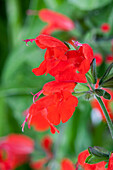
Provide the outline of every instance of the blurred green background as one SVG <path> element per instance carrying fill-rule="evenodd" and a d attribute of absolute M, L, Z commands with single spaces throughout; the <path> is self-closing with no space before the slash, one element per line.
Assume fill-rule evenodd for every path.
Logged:
<path fill-rule="evenodd" d="M 113 0 L 105 0 L 101 1 L 97 0 L 23 0 L 1 0 L 0 21 L 0 31 L 1 35 L 0 42 L 0 49 L 1 53 L 0 62 L 0 137 L 5 136 L 11 133 L 22 133 L 21 126 L 24 120 L 23 111 L 27 109 L 32 103 L 32 96 L 30 92 L 38 92 L 43 86 L 47 82 L 53 79 L 50 75 L 37 77 L 32 72 L 32 68 L 38 67 L 43 59 L 45 51 L 38 48 L 34 42 L 29 44 L 28 48 L 22 40 L 38 36 L 41 30 L 46 24 L 40 20 L 38 16 L 28 16 L 26 13 L 27 9 L 38 10 L 45 8 L 51 9 L 60 13 L 64 14 L 73 20 L 75 24 L 75 29 L 69 32 L 57 31 L 51 35 L 63 41 L 69 40 L 74 37 L 81 43 L 89 43 L 95 52 L 101 53 L 104 61 L 101 66 L 97 68 L 99 77 L 103 74 L 107 66 L 105 62 L 106 55 L 111 53 L 111 40 L 113 37 Z M 85 101 L 83 97 L 79 99 L 79 104 L 73 116 L 67 123 L 59 125 L 60 134 L 51 135 L 49 131 L 41 133 L 35 131 L 32 127 L 29 130 L 26 124 L 24 134 L 30 136 L 35 142 L 37 147 L 40 148 L 40 139 L 46 134 L 50 134 L 54 141 L 53 150 L 55 154 L 55 159 L 50 162 L 50 166 L 57 169 L 57 165 L 63 157 L 68 157 L 76 163 L 78 154 L 89 146 L 102 146 L 109 150 L 113 150 L 113 145 L 107 125 L 103 122 L 96 124 L 93 123 L 91 119 L 91 106 L 89 101 Z M 111 28 L 108 33 L 102 33 L 100 29 L 102 23 L 109 23 Z M 42 154 L 40 149 L 36 149 L 32 155 L 32 159 L 36 159 L 40 158 Z M 29 165 L 23 165 L 17 169 L 20 170 L 30 169 Z"/>

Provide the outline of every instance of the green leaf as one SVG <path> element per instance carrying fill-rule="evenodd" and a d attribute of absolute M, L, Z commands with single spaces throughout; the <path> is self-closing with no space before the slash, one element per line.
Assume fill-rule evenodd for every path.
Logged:
<path fill-rule="evenodd" d="M 101 87 L 105 88 L 109 88 L 113 89 L 113 77 L 111 77 L 111 78 L 105 81 L 101 84 Z"/>
<path fill-rule="evenodd" d="M 91 164 L 95 164 L 100 162 L 105 161 L 107 162 L 109 159 L 109 157 L 101 157 L 97 156 L 90 154 L 92 155 L 90 155 L 86 158 L 85 163 Z"/>
<path fill-rule="evenodd" d="M 98 97 L 99 95 L 99 97 L 104 95 L 104 90 L 102 89 L 95 89 L 94 92 L 95 92 Z"/>
<path fill-rule="evenodd" d="M 77 97 L 78 97 L 82 96 L 86 94 L 86 92 L 77 92 L 76 94 L 76 92 L 72 94 Z"/>
<path fill-rule="evenodd" d="M 112 81 L 113 83 L 113 63 L 111 63 L 109 67 L 107 69 L 102 77 L 99 82 L 99 84 L 101 87 L 105 87 L 108 88 L 106 87 L 110 88 L 113 87 L 112 83 L 113 85 Z"/>
<path fill-rule="evenodd" d="M 86 77 L 87 79 L 90 84 L 95 84 L 95 80 L 93 75 L 92 74 L 91 69 L 87 72 Z"/>
<path fill-rule="evenodd" d="M 96 59 L 94 58 L 91 64 L 91 73 L 94 79 L 93 85 L 94 83 L 95 85 L 97 81 L 97 77 L 96 66 Z"/>
<path fill-rule="evenodd" d="M 111 96 L 108 92 L 104 91 L 104 93 L 103 97 L 106 99 L 110 100 L 111 98 Z"/>
<path fill-rule="evenodd" d="M 74 45 L 72 45 L 68 42 L 64 41 L 64 44 L 71 50 L 77 50 L 72 46 Z"/>
<path fill-rule="evenodd" d="M 108 163 L 106 163 L 105 168 L 108 168 Z"/>
<path fill-rule="evenodd" d="M 93 147 L 88 147 L 88 150 L 90 154 L 100 157 L 108 157 L 109 159 L 109 152 L 100 147 L 96 146 L 98 147 L 95 146 Z"/>
<path fill-rule="evenodd" d="M 80 92 L 85 92 L 90 90 L 90 88 L 86 85 L 82 83 L 78 83 L 75 87 L 74 89 L 75 93 Z"/>

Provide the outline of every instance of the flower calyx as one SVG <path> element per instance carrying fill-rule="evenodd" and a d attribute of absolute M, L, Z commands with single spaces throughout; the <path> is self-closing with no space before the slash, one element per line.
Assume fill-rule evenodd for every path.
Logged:
<path fill-rule="evenodd" d="M 87 158 L 86 157 L 85 163 L 91 164 L 95 164 L 103 161 L 108 162 L 109 160 L 109 158 L 110 152 L 109 152 L 103 148 L 96 146 L 92 147 L 89 147 L 88 150 L 90 154 Z"/>
<path fill-rule="evenodd" d="M 110 100 L 111 99 L 111 95 L 106 91 L 102 89 L 95 89 L 94 92 L 96 96 L 101 97 L 103 96 L 104 98 Z"/>

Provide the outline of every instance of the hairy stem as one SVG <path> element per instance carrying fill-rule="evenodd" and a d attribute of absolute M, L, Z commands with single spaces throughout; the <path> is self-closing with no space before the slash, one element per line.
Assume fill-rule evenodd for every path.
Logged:
<path fill-rule="evenodd" d="M 108 125 L 112 138 L 113 140 L 113 125 L 108 113 L 104 104 L 101 98 L 97 96 L 96 97 L 96 98 L 100 105 L 103 111 Z"/>

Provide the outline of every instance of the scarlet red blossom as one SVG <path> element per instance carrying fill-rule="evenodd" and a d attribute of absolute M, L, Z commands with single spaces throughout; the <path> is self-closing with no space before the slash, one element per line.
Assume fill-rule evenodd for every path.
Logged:
<path fill-rule="evenodd" d="M 23 121 L 22 127 L 22 131 L 24 131 L 24 127 L 26 122 L 28 122 L 28 127 L 29 129 L 31 125 L 32 126 L 34 127 L 36 131 L 38 131 L 42 132 L 48 130 L 50 127 L 51 129 L 51 133 L 55 134 L 54 133 L 56 132 L 59 133 L 59 132 L 47 118 L 46 112 L 45 110 L 47 109 L 42 109 L 42 111 L 38 111 L 37 109 L 37 114 L 35 113 L 34 115 L 30 114 L 29 111 L 29 109 L 27 109 L 27 115 L 24 122 Z M 32 111 L 31 113 L 34 111 L 35 111 L 35 107 L 36 105 L 34 104 L 30 106 L 32 107 L 31 111 Z M 45 101 L 46 103 L 46 100 Z"/>
<path fill-rule="evenodd" d="M 111 119 L 113 120 L 113 91 L 106 89 L 108 90 L 104 89 L 111 95 L 111 98 L 112 99 L 108 100 L 102 97 L 101 98 L 103 102 L 104 103 L 108 113 Z M 95 108 L 99 110 L 102 116 L 103 121 L 106 121 L 106 119 L 103 112 L 101 107 L 100 106 L 97 100 L 95 99 L 94 98 L 91 102 L 92 108 Z"/>
<path fill-rule="evenodd" d="M 43 93 L 44 95 L 48 95 L 59 92 L 64 91 L 74 92 L 74 89 L 76 85 L 76 83 L 72 82 L 60 82 L 53 81 L 46 83 L 43 87 Z"/>
<path fill-rule="evenodd" d="M 79 166 L 80 166 L 85 170 L 106 170 L 105 166 L 106 164 L 107 163 L 103 161 L 95 164 L 89 164 L 85 163 L 86 158 L 90 155 L 88 151 L 89 150 L 86 150 L 82 152 L 78 155 L 78 162 Z"/>
<path fill-rule="evenodd" d="M 61 170 L 75 170 L 75 168 L 73 164 L 69 159 L 65 158 L 61 161 Z"/>
<path fill-rule="evenodd" d="M 44 61 L 42 62 L 38 68 L 35 68 L 32 70 L 35 75 L 37 76 L 49 73 L 50 75 L 54 76 L 57 81 L 62 81 L 86 83 L 87 81 L 85 75 L 89 70 L 90 68 L 90 64 L 93 58 L 93 51 L 91 47 L 87 44 L 82 44 L 78 50 L 69 50 L 66 45 L 62 42 L 53 37 L 46 35 L 39 35 L 35 40 L 36 44 L 41 48 L 43 49 L 47 48 Z M 28 40 L 23 40 L 27 42 L 28 42 Z M 29 41 L 33 41 L 31 40 L 33 39 L 29 40 Z"/>
<path fill-rule="evenodd" d="M 55 131 L 60 132 L 52 125 L 58 125 L 61 121 L 64 123 L 69 120 L 71 116 L 72 116 L 76 106 L 77 106 L 78 102 L 78 99 L 70 93 L 74 91 L 74 87 L 76 86 L 76 83 L 60 82 L 53 81 L 45 84 L 42 90 L 33 96 L 36 96 L 33 101 L 34 101 L 34 102 L 29 109 L 27 116 L 27 119 L 24 121 L 23 126 L 24 128 L 24 125 L 28 118 L 28 125 L 33 125 L 37 131 L 44 131 L 48 129 L 49 127 L 50 126 L 52 134 L 53 133 L 55 133 Z M 42 93 L 47 96 L 45 96 L 41 98 L 35 102 L 36 101 L 35 100 L 40 96 L 38 95 Z"/>
<path fill-rule="evenodd" d="M 34 143 L 32 139 L 24 135 L 14 134 L 12 134 L 8 136 L 3 138 L 2 140 L 1 138 L 0 145 L 0 168 L 2 168 L 4 170 L 12 170 L 24 163 L 28 161 L 29 159 L 28 155 L 33 152 L 34 148 Z"/>
<path fill-rule="evenodd" d="M 45 121 L 40 119 L 40 122 L 39 120 L 39 115 L 42 116 L 47 121 L 48 125 L 50 125 L 52 134 L 53 133 L 55 133 L 56 129 L 53 128 L 53 125 L 58 125 L 60 122 L 61 121 L 64 123 L 72 116 L 76 106 L 77 106 L 78 101 L 76 97 L 72 96 L 72 94 L 71 93 L 67 91 L 63 91 L 62 93 L 57 93 L 47 96 L 45 96 L 38 100 L 36 102 L 32 104 L 29 110 L 29 115 L 28 119 L 30 120 L 30 125 L 33 125 L 37 131 L 37 128 L 39 131 L 39 126 L 43 126 L 41 128 L 43 129 L 45 127 L 44 122 Z"/>
<path fill-rule="evenodd" d="M 41 141 L 41 145 L 42 147 L 45 151 L 48 156 L 49 157 L 53 157 L 52 148 L 53 143 L 53 139 L 49 136 L 44 136 L 44 137 Z"/>
<path fill-rule="evenodd" d="M 107 23 L 103 23 L 101 26 L 101 31 L 105 33 L 109 32 L 110 30 L 110 25 Z"/>
<path fill-rule="evenodd" d="M 73 29 L 74 29 L 75 26 L 73 21 L 64 15 L 57 12 L 53 11 L 49 9 L 43 9 L 39 11 L 40 12 L 29 10 L 28 10 L 27 14 L 29 15 L 33 15 L 38 14 L 39 18 L 43 21 L 48 23 L 48 25 L 44 27 L 41 31 L 42 34 L 50 34 L 55 31 L 58 30 L 65 31 L 69 31 Z"/>
<path fill-rule="evenodd" d="M 96 53 L 95 52 L 94 57 L 96 60 L 96 65 L 99 66 L 102 64 L 103 60 L 103 58 L 101 54 L 100 53 Z"/>
<path fill-rule="evenodd" d="M 113 55 L 111 54 L 110 54 L 106 56 L 106 62 L 109 63 L 113 62 Z"/>

